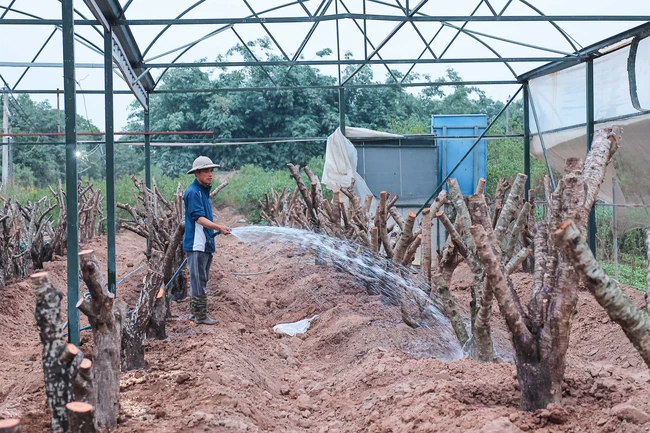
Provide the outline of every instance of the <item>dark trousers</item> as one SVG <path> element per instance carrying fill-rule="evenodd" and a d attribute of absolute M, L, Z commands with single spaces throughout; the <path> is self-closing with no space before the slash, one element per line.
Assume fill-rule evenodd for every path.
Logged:
<path fill-rule="evenodd" d="M 206 286 L 209 279 L 209 273 L 212 261 L 213 254 L 199 251 L 191 251 L 186 252 L 190 281 L 190 296 L 194 297 L 206 295 Z"/>

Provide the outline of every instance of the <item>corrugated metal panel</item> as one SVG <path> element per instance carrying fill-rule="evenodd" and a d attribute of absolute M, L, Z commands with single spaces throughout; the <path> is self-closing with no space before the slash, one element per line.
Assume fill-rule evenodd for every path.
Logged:
<path fill-rule="evenodd" d="M 368 186 L 376 196 L 383 190 L 393 194 L 398 194 L 400 198 L 397 203 L 398 206 L 421 206 L 437 185 L 439 177 L 439 153 L 434 136 L 427 135 L 414 137 L 372 139 L 352 139 L 353 144 L 357 147 L 358 155 L 357 171 L 365 180 Z"/>

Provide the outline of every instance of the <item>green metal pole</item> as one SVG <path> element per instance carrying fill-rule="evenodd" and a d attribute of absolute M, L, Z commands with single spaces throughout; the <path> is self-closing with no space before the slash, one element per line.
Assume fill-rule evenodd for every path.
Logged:
<path fill-rule="evenodd" d="M 345 136 L 345 90 L 343 87 L 339 87 L 339 121 L 341 133 Z"/>
<path fill-rule="evenodd" d="M 113 83 L 112 35 L 112 31 L 104 31 L 104 67 L 105 89 L 105 128 L 106 134 L 105 138 L 106 144 L 106 191 L 107 213 L 107 238 L 108 250 L 107 254 L 108 290 L 115 295 L 116 291 L 116 256 L 115 239 L 116 235 L 115 230 L 115 177 L 114 154 L 114 126 Z"/>
<path fill-rule="evenodd" d="M 587 128 L 586 132 L 587 144 L 587 152 L 591 149 L 593 139 L 595 119 L 594 108 L 594 78 L 593 59 L 591 59 L 586 62 L 586 124 Z M 588 231 L 587 235 L 588 239 L 588 243 L 593 254 L 596 256 L 596 219 L 595 204 L 590 211 L 588 226 Z"/>
<path fill-rule="evenodd" d="M 145 154 L 145 183 L 147 188 L 151 188 L 151 156 L 150 135 L 148 134 L 150 131 L 150 118 L 149 109 L 150 99 L 148 94 L 147 96 L 147 109 L 144 114 L 144 130 L 145 134 L 144 138 Z"/>
<path fill-rule="evenodd" d="M 78 194 L 77 190 L 78 174 L 77 168 L 76 105 L 76 85 L 75 76 L 73 0 L 62 0 L 63 40 L 64 75 L 64 96 L 66 147 L 66 190 L 67 198 L 66 202 L 67 222 L 67 257 L 68 337 L 71 344 L 79 345 L 79 311 L 76 306 L 79 296 L 78 222 Z"/>
<path fill-rule="evenodd" d="M 524 139 L 524 153 L 523 157 L 524 161 L 524 173 L 527 177 L 525 188 L 525 196 L 528 200 L 528 192 L 530 188 L 530 139 L 530 124 L 529 101 L 529 85 L 527 81 L 524 85 L 523 94 L 523 105 Z"/>

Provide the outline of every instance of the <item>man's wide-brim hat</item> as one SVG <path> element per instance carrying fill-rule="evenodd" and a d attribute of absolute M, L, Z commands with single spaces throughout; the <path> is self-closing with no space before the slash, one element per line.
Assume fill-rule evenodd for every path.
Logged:
<path fill-rule="evenodd" d="M 221 167 L 217 164 L 214 164 L 210 158 L 206 156 L 198 156 L 194 161 L 191 169 L 186 174 L 190 174 L 198 170 Z"/>

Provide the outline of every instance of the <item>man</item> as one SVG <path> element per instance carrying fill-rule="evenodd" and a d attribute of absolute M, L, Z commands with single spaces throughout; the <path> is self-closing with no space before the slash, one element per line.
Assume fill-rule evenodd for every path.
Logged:
<path fill-rule="evenodd" d="M 185 231 L 183 241 L 183 248 L 186 254 L 190 279 L 190 308 L 194 322 L 198 324 L 215 325 L 216 321 L 207 315 L 207 301 L 206 286 L 212 261 L 212 255 L 215 251 L 215 230 L 224 234 L 230 234 L 230 228 L 213 222 L 212 204 L 210 198 L 210 191 L 213 178 L 213 169 L 220 166 L 214 164 L 207 156 L 200 156 L 194 160 L 192 168 L 186 174 L 195 174 L 195 180 L 186 190 L 184 194 L 185 222 Z"/>

